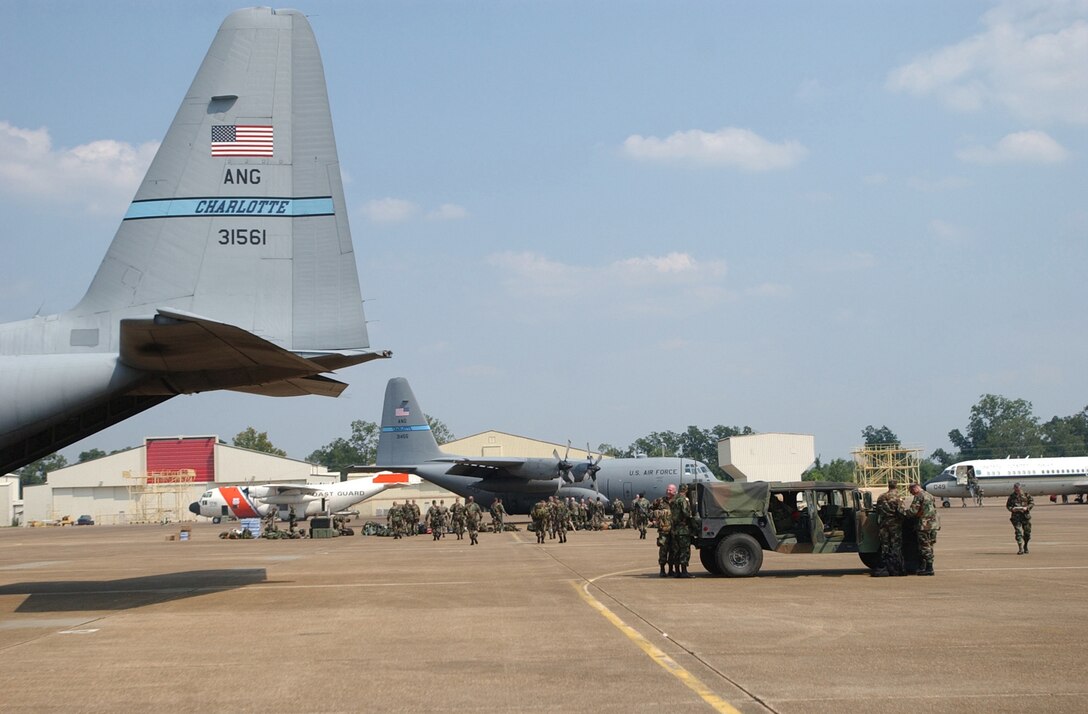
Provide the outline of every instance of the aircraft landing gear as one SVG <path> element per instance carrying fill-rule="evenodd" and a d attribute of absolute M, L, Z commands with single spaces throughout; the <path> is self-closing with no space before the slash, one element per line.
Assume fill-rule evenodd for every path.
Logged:
<path fill-rule="evenodd" d="M 941 504 L 943 508 L 950 508 L 951 506 L 950 500 L 946 498 L 947 499 L 942 499 L 942 504 Z"/>

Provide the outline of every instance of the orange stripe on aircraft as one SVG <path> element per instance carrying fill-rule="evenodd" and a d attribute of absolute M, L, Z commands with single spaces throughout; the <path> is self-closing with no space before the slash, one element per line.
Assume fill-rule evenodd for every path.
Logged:
<path fill-rule="evenodd" d="M 378 484 L 387 484 L 398 483 L 409 484 L 409 474 L 403 473 L 379 473 L 373 478 L 373 483 Z"/>
<path fill-rule="evenodd" d="M 239 487 L 220 487 L 220 491 L 223 496 L 228 507 L 237 518 L 259 518 L 260 514 L 254 509 L 248 498 Z"/>

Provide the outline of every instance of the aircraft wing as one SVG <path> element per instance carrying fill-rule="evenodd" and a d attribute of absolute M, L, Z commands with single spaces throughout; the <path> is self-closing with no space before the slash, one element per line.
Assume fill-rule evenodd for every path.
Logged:
<path fill-rule="evenodd" d="M 163 386 L 171 393 L 192 393 L 217 389 L 227 389 L 272 396 L 292 396 L 308 394 L 338 396 L 347 385 L 322 376 L 330 368 L 316 361 L 297 355 L 239 327 L 175 310 L 160 309 L 153 319 L 126 319 L 121 321 L 120 359 L 126 365 L 159 375 Z M 354 363 L 385 356 L 377 353 L 360 353 L 343 358 Z M 152 386 L 143 389 L 142 394 L 154 390 Z"/>
<path fill-rule="evenodd" d="M 300 484 L 262 484 L 261 488 L 268 490 L 260 499 L 266 499 L 280 496 L 301 494 L 312 495 L 319 495 L 327 490 L 320 485 Z"/>

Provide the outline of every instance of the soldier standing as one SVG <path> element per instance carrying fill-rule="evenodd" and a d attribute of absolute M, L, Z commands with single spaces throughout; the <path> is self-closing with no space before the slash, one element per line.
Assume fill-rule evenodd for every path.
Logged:
<path fill-rule="evenodd" d="M 497 533 L 503 532 L 504 528 L 503 518 L 506 513 L 503 506 L 500 498 L 495 498 L 490 508 L 490 512 L 492 519 L 492 523 L 493 531 Z"/>
<path fill-rule="evenodd" d="M 1016 541 L 1018 545 L 1018 554 L 1029 554 L 1028 546 L 1031 536 L 1031 516 L 1030 512 L 1034 506 L 1033 497 L 1022 491 L 1021 483 L 1014 483 L 1013 492 L 1007 499 L 1006 506 L 1011 515 L 1010 520 L 1013 526 Z"/>
<path fill-rule="evenodd" d="M 465 514 L 467 527 L 470 540 L 470 545 L 474 545 L 478 544 L 478 530 L 483 511 L 475 501 L 473 496 L 469 496 L 466 501 Z"/>
<path fill-rule="evenodd" d="M 451 524 L 453 531 L 456 535 L 458 540 L 463 539 L 465 528 L 465 506 L 460 501 L 459 496 L 450 508 L 451 520 Z"/>
<path fill-rule="evenodd" d="M 401 538 L 402 523 L 401 508 L 395 500 L 387 513 L 387 518 L 388 526 L 392 533 L 394 539 Z"/>
<path fill-rule="evenodd" d="M 530 514 L 537 543 L 542 545 L 545 539 L 544 533 L 547 521 L 547 507 L 542 499 L 536 503 L 531 510 Z"/>
<path fill-rule="evenodd" d="M 415 499 L 412 499 L 410 506 L 410 514 L 409 512 L 410 523 L 405 524 L 409 534 L 414 536 L 419 534 L 419 525 L 421 521 L 421 508 L 416 504 Z"/>
<path fill-rule="evenodd" d="M 902 549 L 902 540 L 903 520 L 905 513 L 901 496 L 898 491 L 898 482 L 889 479 L 887 491 L 879 497 L 875 508 L 879 522 L 879 536 L 881 548 L 882 567 L 871 574 L 878 577 L 906 575 Z"/>
<path fill-rule="evenodd" d="M 432 531 L 433 541 L 438 541 L 441 536 L 441 515 L 436 501 L 432 500 L 432 503 L 427 512 L 427 522 Z"/>
<path fill-rule="evenodd" d="M 666 501 L 658 499 L 654 501 L 657 506 L 654 513 L 658 534 L 657 543 L 659 550 L 658 559 L 660 571 L 658 576 L 663 577 L 674 575 L 674 567 L 671 557 L 671 513 Z M 676 486 L 669 483 L 666 493 L 671 498 L 676 492 Z M 666 574 L 666 565 L 668 565 L 668 571 Z"/>
<path fill-rule="evenodd" d="M 681 484 L 678 491 L 670 501 L 670 512 L 672 524 L 672 538 L 674 570 L 674 577 L 690 578 L 695 576 L 688 573 L 692 536 L 692 513 L 691 504 L 687 496 L 687 484 Z"/>
<path fill-rule="evenodd" d="M 645 498 L 644 493 L 639 493 L 633 504 L 632 517 L 639 532 L 639 539 L 646 539 L 647 527 L 650 510 L 650 502 Z"/>
<path fill-rule="evenodd" d="M 440 531 L 441 537 L 444 537 L 448 529 L 450 517 L 450 510 L 445 506 L 444 499 L 439 501 L 440 523 Z"/>
<path fill-rule="evenodd" d="M 567 522 L 569 518 L 569 513 L 565 500 L 560 498 L 556 500 L 556 516 L 557 532 L 560 544 L 567 542 Z"/>
<path fill-rule="evenodd" d="M 933 499 L 916 483 L 912 483 L 909 489 L 913 499 L 907 512 L 915 519 L 915 526 L 917 530 L 917 539 L 923 567 L 915 574 L 930 576 L 934 575 L 933 563 L 934 559 L 934 546 L 939 526 L 939 521 L 936 506 Z"/>

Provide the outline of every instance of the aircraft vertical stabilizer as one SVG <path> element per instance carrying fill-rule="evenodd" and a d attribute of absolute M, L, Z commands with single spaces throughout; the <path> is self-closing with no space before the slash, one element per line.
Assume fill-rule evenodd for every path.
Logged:
<path fill-rule="evenodd" d="M 297 11 L 255 8 L 236 11 L 224 20 L 84 297 L 70 312 L 0 325 L 0 473 L 14 469 L 179 394 L 225 389 L 275 396 L 337 395 L 347 386 L 322 374 L 391 354 L 370 349 L 322 64 L 313 32 L 305 16 Z"/>
<path fill-rule="evenodd" d="M 291 352 L 367 350 L 368 339 L 323 70 L 314 35 L 305 16 L 296 11 L 255 8 L 236 11 L 223 22 L 152 163 L 86 295 L 74 313 L 148 318 L 163 308 L 236 326 Z"/>
<path fill-rule="evenodd" d="M 387 383 L 375 466 L 412 466 L 436 459 L 449 458 L 439 447 L 425 415 L 405 378 L 393 378 Z"/>

